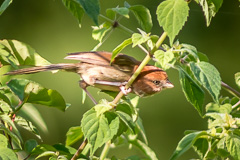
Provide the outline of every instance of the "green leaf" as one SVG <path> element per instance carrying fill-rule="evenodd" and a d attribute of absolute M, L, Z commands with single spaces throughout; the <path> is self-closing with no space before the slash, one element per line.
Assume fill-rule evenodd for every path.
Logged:
<path fill-rule="evenodd" d="M 172 65 L 173 65 L 175 61 L 174 60 L 174 55 L 171 50 L 169 50 L 165 52 L 162 50 L 156 50 L 158 51 L 154 52 L 154 55 L 157 61 L 160 65 L 163 70 L 166 70 L 170 68 L 171 66 Z"/>
<path fill-rule="evenodd" d="M 92 18 L 92 19 L 97 26 L 98 24 L 98 16 L 100 12 L 99 0 L 75 0 L 81 4 L 83 8 L 90 18 Z"/>
<path fill-rule="evenodd" d="M 232 105 L 228 103 L 221 105 L 220 105 L 217 103 L 210 103 L 206 105 L 206 112 L 211 112 L 226 113 L 231 113 L 232 109 Z"/>
<path fill-rule="evenodd" d="M 125 7 L 115 7 L 117 8 L 112 8 L 112 10 L 121 15 L 127 18 L 129 18 L 129 9 Z"/>
<path fill-rule="evenodd" d="M 83 138 L 83 133 L 80 126 L 75 126 L 77 127 L 73 127 L 69 128 L 69 129 L 66 134 L 66 142 L 65 142 L 67 146 L 69 146 L 73 144 L 79 140 Z"/>
<path fill-rule="evenodd" d="M 17 68 L 17 65 L 29 65 L 38 66 L 51 64 L 48 61 L 43 58 L 32 48 L 28 45 L 19 41 L 15 40 L 1 40 L 0 43 L 0 62 L 5 65 L 5 64 L 9 64 L 16 68 Z"/>
<path fill-rule="evenodd" d="M 200 132 L 195 132 L 188 134 L 182 138 L 178 144 L 177 148 L 176 149 L 170 159 L 170 160 L 174 160 L 178 158 L 184 153 L 191 148 L 198 138 L 203 135 L 207 135 L 207 132 L 205 131 L 198 131 Z"/>
<path fill-rule="evenodd" d="M 0 155 L 0 159 L 3 160 L 18 160 L 17 156 L 16 155 L 13 150 L 12 150 L 8 148 L 2 147 L 0 145 L 0 152 L 1 150 Z"/>
<path fill-rule="evenodd" d="M 199 2 L 203 10 L 207 24 L 207 26 L 209 26 L 212 18 L 214 17 L 222 5 L 223 1 L 224 0 L 199 0 Z"/>
<path fill-rule="evenodd" d="M 187 52 L 191 55 L 198 61 L 199 61 L 198 53 L 197 49 L 193 46 L 188 44 L 181 44 L 182 48 L 180 49 Z"/>
<path fill-rule="evenodd" d="M 77 18 L 80 28 L 81 26 L 82 18 L 84 14 L 84 10 L 79 2 L 74 0 L 62 0 L 63 2 L 63 3 L 67 9 L 71 12 L 73 16 Z"/>
<path fill-rule="evenodd" d="M 45 122 L 45 121 L 40 113 L 36 107 L 29 103 L 26 103 L 21 109 L 19 112 L 20 115 L 35 124 L 35 125 L 41 133 L 47 135 L 48 133 L 49 135 L 47 126 Z"/>
<path fill-rule="evenodd" d="M 130 143 L 134 145 L 142 151 L 149 159 L 154 160 L 158 160 L 158 159 L 154 151 L 144 143 L 141 141 L 137 139 L 133 141 L 129 141 Z"/>
<path fill-rule="evenodd" d="M 37 156 L 36 159 L 42 158 L 43 157 L 47 157 L 52 156 L 54 156 L 49 158 L 51 160 L 57 160 L 57 158 L 53 158 L 56 157 L 56 153 L 52 151 L 46 151 L 42 153 Z"/>
<path fill-rule="evenodd" d="M 207 89 L 207 90 L 213 98 L 214 100 L 214 101 L 218 102 L 218 98 L 220 93 L 221 87 L 221 79 L 220 75 L 218 71 L 214 66 L 207 62 L 203 62 L 195 63 L 191 62 L 190 65 L 191 70 L 196 78 L 200 84 L 202 84 L 205 89 Z"/>
<path fill-rule="evenodd" d="M 115 48 L 114 49 L 112 54 L 111 61 L 112 62 L 117 55 L 119 53 L 126 47 L 131 44 L 132 44 L 132 38 L 129 38 L 125 40 Z"/>
<path fill-rule="evenodd" d="M 233 135 L 231 136 L 227 136 L 226 139 L 226 145 L 227 149 L 230 154 L 235 160 L 239 160 L 240 156 L 240 137 L 238 136 Z"/>
<path fill-rule="evenodd" d="M 92 29 L 93 27 L 92 35 L 93 39 L 98 41 L 101 42 L 102 42 L 103 38 L 108 31 L 110 30 L 110 26 L 105 25 L 107 24 L 103 24 L 99 26 L 93 26 Z"/>
<path fill-rule="evenodd" d="M 142 5 L 133 5 L 135 6 L 131 6 L 130 5 L 129 10 L 132 11 L 141 27 L 144 31 L 149 32 L 151 31 L 153 25 L 150 11 L 149 10 L 149 9 Z"/>
<path fill-rule="evenodd" d="M 148 144 L 148 142 L 146 134 L 144 127 L 142 123 L 142 120 L 139 116 L 136 122 L 136 125 L 139 131 L 140 132 L 145 144 Z"/>
<path fill-rule="evenodd" d="M 92 156 L 94 152 L 105 143 L 113 138 L 113 136 L 117 133 L 119 126 L 119 119 L 116 115 L 115 119 L 113 119 L 110 121 L 106 118 L 105 114 L 101 114 L 98 116 L 97 117 L 97 112 L 93 109 L 91 109 L 84 114 L 81 123 L 82 130 L 84 134 L 84 135 L 88 140 L 89 144 L 93 145 L 92 146 L 91 150 L 91 154 Z"/>
<path fill-rule="evenodd" d="M 167 32 L 168 35 L 170 39 L 170 43 L 172 46 L 175 37 L 179 32 L 182 28 L 187 19 L 189 10 L 188 4 L 186 1 L 182 0 L 167 0 L 165 1 L 164 1 L 158 6 L 157 11 L 157 18 L 160 26 L 162 26 L 165 32 Z"/>
<path fill-rule="evenodd" d="M 12 0 L 5 0 L 2 4 L 0 8 L 0 15 L 8 8 L 6 7 L 10 7 L 9 6 L 12 2 Z"/>
<path fill-rule="evenodd" d="M 96 110 L 97 117 L 101 115 L 107 111 L 108 111 L 112 109 L 112 106 L 108 104 L 104 103 L 106 104 L 102 103 L 97 104 L 95 107 L 94 105 L 95 112 Z"/>
<path fill-rule="evenodd" d="M 35 136 L 41 140 L 41 137 L 37 129 L 32 123 L 32 122 L 27 120 L 22 117 L 18 116 L 16 116 L 15 121 L 18 125 L 29 131 L 35 135 Z"/>
<path fill-rule="evenodd" d="M 3 131 L 10 136 L 13 141 L 17 146 L 18 147 L 21 149 L 21 143 L 22 139 L 19 134 L 18 136 L 13 132 L 11 131 L 1 124 L 0 125 L 0 130 Z"/>
<path fill-rule="evenodd" d="M 19 140 L 17 140 L 17 144 L 20 139 L 22 141 L 20 132 L 19 131 L 12 120 L 9 116 L 8 114 L 4 113 L 0 113 L 0 120 L 5 123 L 7 123 L 10 127 L 11 125 L 12 129 L 11 132 L 15 133 L 18 137 Z"/>
<path fill-rule="evenodd" d="M 198 138 L 200 139 L 197 139 L 193 146 L 194 149 L 198 154 L 201 159 L 203 159 L 203 158 L 206 153 L 208 149 L 208 143 L 207 139 L 202 138 Z"/>
<path fill-rule="evenodd" d="M 7 148 L 8 144 L 8 140 L 4 135 L 0 134 L 0 147 L 4 147 Z"/>
<path fill-rule="evenodd" d="M 183 70 L 181 69 L 179 69 L 179 73 L 180 81 L 182 88 L 183 91 L 186 98 L 195 108 L 202 117 L 203 115 L 203 110 L 204 96 L 204 92 L 198 84 Z"/>
<path fill-rule="evenodd" d="M 38 145 L 37 141 L 33 139 L 30 139 L 26 141 L 24 145 L 24 150 L 28 152 L 26 153 L 31 153 L 34 148 Z"/>
<path fill-rule="evenodd" d="M 8 87 L 19 97 L 21 101 L 26 101 L 24 102 L 39 104 L 46 105 L 48 106 L 57 108 L 63 111 L 65 111 L 67 107 L 67 106 L 64 99 L 63 98 L 56 90 L 48 89 L 43 87 L 39 84 L 35 82 L 25 79 L 13 79 L 7 83 Z"/>
<path fill-rule="evenodd" d="M 4 100 L 2 101 L 6 102 L 6 103 L 10 108 L 11 104 L 11 103 L 9 99 L 6 95 L 6 94 L 5 90 L 0 90 L 0 100 Z M 1 102 L 0 101 L 0 103 L 1 103 Z M 2 106 L 1 107 L 2 109 Z"/>
<path fill-rule="evenodd" d="M 240 88 L 240 72 L 239 72 L 235 74 L 235 81 L 238 87 Z"/>
<path fill-rule="evenodd" d="M 137 33 L 134 33 L 132 36 L 132 43 L 133 43 L 132 47 L 134 47 L 143 43 L 147 42 L 150 38 L 149 34 L 147 34 L 144 32 L 140 30 L 141 34 Z"/>
<path fill-rule="evenodd" d="M 31 155 L 39 155 L 45 152 L 50 151 L 54 152 L 55 153 L 57 151 L 56 148 L 53 147 L 53 146 L 46 144 L 42 144 L 38 145 L 32 150 Z"/>

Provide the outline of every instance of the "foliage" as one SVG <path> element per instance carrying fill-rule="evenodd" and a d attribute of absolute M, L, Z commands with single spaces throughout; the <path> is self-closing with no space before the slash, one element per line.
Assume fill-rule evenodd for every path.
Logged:
<path fill-rule="evenodd" d="M 157 19 L 164 32 L 161 36 L 151 34 L 150 32 L 153 26 L 152 17 L 149 10 L 144 5 L 131 5 L 125 2 L 123 7 L 110 8 L 106 10 L 106 17 L 100 14 L 99 0 L 63 0 L 63 4 L 77 19 L 81 27 L 82 18 L 85 13 L 91 18 L 96 26 L 93 26 L 92 38 L 100 42 L 94 49 L 95 50 L 103 44 L 105 40 L 114 28 L 120 28 L 128 32 L 131 35 L 113 50 L 112 61 L 126 46 L 139 47 L 148 54 L 139 68 L 144 67 L 152 57 L 156 61 L 156 65 L 166 70 L 171 69 L 176 69 L 179 73 L 179 78 L 183 93 L 187 99 L 201 116 L 208 119 L 208 129 L 201 131 L 186 131 L 185 136 L 181 139 L 172 155 L 171 160 L 177 159 L 179 157 L 192 147 L 201 159 L 222 159 L 227 158 L 240 159 L 240 120 L 239 113 L 240 99 L 239 101 L 240 94 L 235 91 L 232 98 L 224 97 L 220 97 L 221 83 L 222 85 L 220 74 L 213 64 L 209 63 L 207 56 L 197 50 L 194 46 L 177 41 L 174 43 L 175 38 L 183 27 L 189 14 L 189 7 L 188 2 L 181 0 L 164 0 L 156 9 Z M 138 148 L 144 154 L 146 158 L 154 160 L 158 159 L 155 153 L 148 145 L 147 139 L 141 119 L 138 114 L 138 105 L 139 98 L 135 97 L 131 99 L 122 98 L 109 102 L 104 99 L 90 109 L 84 114 L 80 125 L 71 127 L 66 135 L 66 144 L 58 144 L 52 145 L 40 143 L 33 139 L 30 139 L 24 142 L 17 127 L 22 127 L 36 136 L 36 138 L 41 139 L 38 129 L 27 117 L 20 116 L 19 112 L 27 103 L 43 105 L 56 108 L 64 112 L 69 106 L 60 94 L 56 90 L 48 89 L 33 81 L 27 79 L 13 78 L 6 75 L 0 86 L 0 129 L 3 134 L 0 134 L 0 159 L 18 159 L 17 153 L 24 151 L 29 157 L 37 159 L 43 157 L 49 157 L 49 159 L 90 159 L 104 159 L 107 155 L 110 145 L 117 147 L 122 144 L 132 145 Z M 41 66 L 51 64 L 43 58 L 28 45 L 16 40 L 0 40 L 0 61 L 1 67 L 10 66 L 15 69 L 25 65 Z M 216 15 L 223 2 L 222 0 L 195 0 L 203 9 L 207 24 L 209 26 L 212 18 Z M 123 26 L 116 20 L 120 17 L 129 19 L 130 16 L 134 16 L 139 24 L 140 28 L 136 33 Z M 11 3 L 11 0 L 5 0 L 0 8 L 0 16 Z M 204 107 L 204 98 L 207 91 L 212 96 L 212 102 L 210 102 Z M 235 80 L 238 87 L 240 87 L 240 72 L 235 74 Z M 79 141 L 83 141 L 78 150 L 70 146 Z M 95 152 L 105 145 L 101 153 L 100 157 L 95 157 Z M 166 44 L 162 44 L 167 35 L 169 37 L 170 47 Z M 126 159 L 141 159 L 137 156 L 131 156 Z M 105 92 L 114 98 L 117 95 L 107 92 Z M 136 71 L 132 77 L 136 77 L 140 73 Z M 99 25 L 99 21 L 98 17 L 102 18 L 103 22 Z M 130 80 L 126 86 L 130 87 L 132 82 Z M 110 159 L 117 159 L 115 156 Z M 226 89 L 231 90 L 228 86 Z"/>

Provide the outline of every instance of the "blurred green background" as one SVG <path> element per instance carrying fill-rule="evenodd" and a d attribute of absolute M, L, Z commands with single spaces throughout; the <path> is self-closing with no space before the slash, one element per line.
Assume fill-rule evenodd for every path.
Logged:
<path fill-rule="evenodd" d="M 95 24 L 85 15 L 80 29 L 77 21 L 65 7 L 60 0 L 22 0 L 20 1 L 14 1 L 10 6 L 0 17 L 0 39 L 15 39 L 26 43 L 30 45 L 42 56 L 53 63 L 68 62 L 63 59 L 67 53 L 82 51 L 90 51 L 98 43 L 91 38 L 91 26 Z M 216 66 L 220 73 L 223 81 L 236 88 L 234 81 L 234 74 L 240 71 L 240 53 L 239 49 L 240 43 L 240 13 L 239 2 L 236 0 L 224 1 L 223 5 L 219 12 L 212 21 L 210 27 L 206 27 L 205 20 L 200 7 L 194 2 L 190 3 L 190 14 L 188 20 L 183 29 L 177 37 L 180 42 L 194 45 L 200 51 L 206 54 L 209 58 L 211 63 Z M 207 129 L 207 120 L 200 117 L 197 112 L 186 100 L 180 87 L 178 74 L 176 70 L 169 69 L 168 72 L 170 80 L 176 87 L 165 91 L 152 97 L 144 98 L 140 99 L 140 115 L 143 121 L 148 138 L 150 147 L 155 151 L 160 160 L 169 159 L 179 141 L 183 136 L 184 130 L 200 130 Z M 37 106 L 46 122 L 48 129 L 48 134 L 43 135 L 43 143 L 52 144 L 65 142 L 65 135 L 69 127 L 79 125 L 82 117 L 83 113 L 93 106 L 92 102 L 88 98 L 85 104 L 81 104 L 81 96 L 82 92 L 78 85 L 79 76 L 71 73 L 58 72 L 57 74 L 45 73 L 36 74 L 29 77 L 47 88 L 55 89 L 61 93 L 67 102 L 73 105 L 64 113 L 56 109 L 49 108 L 44 106 Z M 154 26 L 151 34 L 161 35 L 162 31 L 157 22 L 155 13 L 158 5 L 161 1 L 156 1 L 133 0 L 128 1 L 131 5 L 138 4 L 143 4 L 151 10 Z M 99 50 L 111 51 L 122 41 L 131 36 L 117 29 L 114 32 Z M 108 156 L 115 155 L 120 158 L 122 158 L 141 153 L 136 149 L 128 150 L 127 146 L 123 146 L 110 152 Z M 119 6 L 123 6 L 124 0 L 118 0 L 106 1 L 101 0 L 101 13 L 105 14 L 106 8 Z M 140 49 L 128 47 L 122 52 L 133 56 L 140 60 L 144 57 L 144 53 Z M 130 18 L 131 23 L 124 19 L 121 22 L 127 27 L 135 31 L 138 26 L 135 18 Z M 197 157 L 194 152 L 190 150 L 180 158 L 184 160 Z M 104 94 L 97 94 L 98 90 L 90 88 L 90 92 L 98 99 L 103 98 Z M 207 94 L 206 99 L 206 103 L 210 102 L 210 98 Z M 220 92 L 225 96 L 230 96 L 225 91 Z"/>

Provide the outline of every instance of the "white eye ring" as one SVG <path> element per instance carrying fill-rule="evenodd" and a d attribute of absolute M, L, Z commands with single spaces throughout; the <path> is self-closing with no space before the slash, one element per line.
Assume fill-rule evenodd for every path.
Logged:
<path fill-rule="evenodd" d="M 154 80 L 152 81 L 155 85 L 159 85 L 160 83 L 160 81 L 158 80 Z"/>

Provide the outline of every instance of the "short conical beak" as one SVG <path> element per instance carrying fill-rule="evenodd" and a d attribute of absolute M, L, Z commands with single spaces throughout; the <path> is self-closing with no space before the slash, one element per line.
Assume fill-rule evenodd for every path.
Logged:
<path fill-rule="evenodd" d="M 162 86 L 165 88 L 173 88 L 175 86 L 169 81 L 168 81 Z"/>

